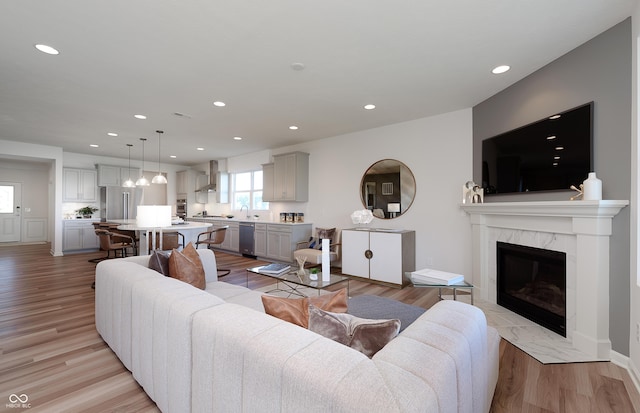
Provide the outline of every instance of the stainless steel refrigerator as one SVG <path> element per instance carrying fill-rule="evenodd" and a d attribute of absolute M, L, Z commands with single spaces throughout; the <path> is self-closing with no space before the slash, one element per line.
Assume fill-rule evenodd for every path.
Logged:
<path fill-rule="evenodd" d="M 110 220 L 117 219 L 135 219 L 137 206 L 141 204 L 143 199 L 143 189 L 139 188 L 107 187 L 100 187 L 100 215 L 102 219 Z"/>

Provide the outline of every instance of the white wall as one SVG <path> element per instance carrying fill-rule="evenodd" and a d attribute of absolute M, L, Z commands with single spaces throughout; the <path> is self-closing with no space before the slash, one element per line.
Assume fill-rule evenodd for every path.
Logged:
<path fill-rule="evenodd" d="M 55 256 L 62 256 L 62 219 L 52 219 L 52 217 L 62 217 L 62 164 L 63 152 L 61 148 L 44 145 L 37 145 L 12 141 L 0 140 L 0 153 L 5 156 L 15 159 L 22 159 L 31 161 L 35 160 L 40 161 L 50 166 L 48 177 L 48 194 L 43 194 L 42 203 L 48 202 L 49 211 L 48 214 L 48 222 L 49 226 L 48 231 L 51 243 L 51 254 Z"/>
<path fill-rule="evenodd" d="M 353 133 L 277 149 L 274 154 L 296 151 L 310 152 L 309 203 L 269 203 L 275 220 L 281 212 L 304 212 L 306 222 L 313 222 L 314 226 L 348 228 L 353 226 L 349 217 L 352 212 L 362 208 L 359 191 L 362 174 L 376 161 L 387 158 L 392 158 L 403 162 L 413 171 L 417 185 L 416 198 L 409 211 L 398 218 L 391 220 L 374 219 L 373 227 L 412 229 L 416 231 L 416 264 L 418 268 L 426 267 L 429 258 L 433 263 L 433 268 L 470 274 L 471 230 L 468 218 L 459 208 L 462 185 L 472 177 L 472 166 L 471 131 L 472 125 L 471 108 L 450 113 Z M 230 158 L 228 164 L 250 166 L 244 161 L 253 155 L 242 157 Z"/>

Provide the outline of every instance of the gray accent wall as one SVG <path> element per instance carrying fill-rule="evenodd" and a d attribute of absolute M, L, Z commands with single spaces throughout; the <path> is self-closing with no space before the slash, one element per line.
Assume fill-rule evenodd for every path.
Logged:
<path fill-rule="evenodd" d="M 482 140 L 594 100 L 594 170 L 603 183 L 603 199 L 629 200 L 631 185 L 631 125 L 632 49 L 631 22 L 629 18 L 492 97 L 473 107 L 473 176 L 475 182 L 481 182 L 482 166 Z M 630 208 L 626 207 L 613 219 L 613 232 L 610 245 L 610 335 L 613 351 L 629 356 L 630 284 Z M 554 200 L 568 200 L 575 192 L 568 190 L 542 193 L 487 196 L 485 202 L 508 202 Z"/>

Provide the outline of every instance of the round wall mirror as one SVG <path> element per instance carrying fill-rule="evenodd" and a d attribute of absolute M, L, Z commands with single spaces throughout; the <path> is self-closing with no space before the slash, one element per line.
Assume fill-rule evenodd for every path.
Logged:
<path fill-rule="evenodd" d="M 361 181 L 360 188 L 362 202 L 365 208 L 371 210 L 374 216 L 381 219 L 392 219 L 400 216 L 408 210 L 412 204 L 416 191 L 416 184 L 414 176 L 410 169 L 402 162 L 392 159 L 385 159 L 377 162 L 370 166 L 364 174 Z"/>

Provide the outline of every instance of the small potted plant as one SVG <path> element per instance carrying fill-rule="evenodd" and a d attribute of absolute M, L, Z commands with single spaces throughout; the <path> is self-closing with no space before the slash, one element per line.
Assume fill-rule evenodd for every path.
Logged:
<path fill-rule="evenodd" d="M 91 218 L 93 213 L 99 210 L 95 207 L 87 206 L 76 210 L 76 214 L 80 215 L 84 218 Z"/>

